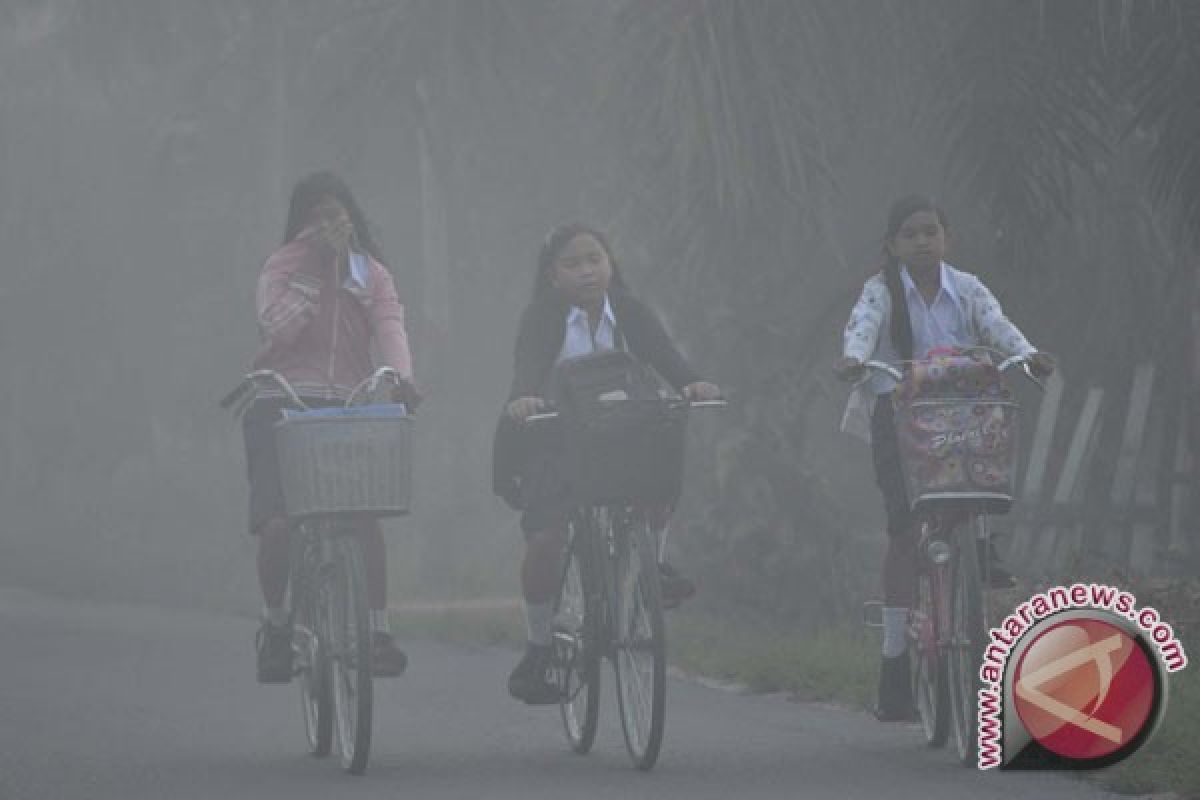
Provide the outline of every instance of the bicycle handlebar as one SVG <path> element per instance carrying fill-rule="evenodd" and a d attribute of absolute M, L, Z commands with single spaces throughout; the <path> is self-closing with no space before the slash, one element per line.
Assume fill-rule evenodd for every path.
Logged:
<path fill-rule="evenodd" d="M 368 393 L 375 392 L 383 378 L 389 378 L 393 386 L 400 386 L 403 379 L 391 366 L 381 366 L 373 374 L 359 383 L 351 392 L 345 404 L 347 407 L 351 406 L 359 393 L 365 389 Z"/>
<path fill-rule="evenodd" d="M 236 413 L 240 414 L 246 405 L 253 401 L 259 387 L 265 381 L 270 381 L 280 388 L 296 405 L 305 410 L 310 410 L 287 380 L 279 373 L 273 370 L 263 369 L 248 373 L 236 387 L 219 402 L 222 409 L 227 409 L 236 404 Z"/>
<path fill-rule="evenodd" d="M 1042 381 L 1034 375 L 1029 363 L 1031 354 L 1012 356 L 1004 359 L 996 368 L 1002 374 L 1019 365 L 1025 376 L 1041 390 L 1045 391 L 1045 387 Z M 886 362 L 874 360 L 868 360 L 861 364 L 868 372 L 873 370 L 887 375 L 897 382 L 903 382 L 904 374 L 895 366 Z M 998 350 L 983 346 L 973 346 L 961 349 L 966 352 L 979 351 L 997 355 L 1002 355 Z M 856 382 L 856 386 L 866 381 L 869 376 Z M 917 363 L 911 360 L 900 363 L 906 364 Z"/>
<path fill-rule="evenodd" d="M 223 410 L 235 406 L 235 415 L 240 416 L 245 409 L 257 396 L 259 388 L 267 383 L 274 384 L 298 407 L 303 410 L 311 410 L 283 375 L 273 370 L 261 369 L 246 374 L 241 382 L 218 403 Z M 401 385 L 406 381 L 391 366 L 382 366 L 354 387 L 344 405 L 349 408 L 362 391 L 374 392 L 384 378 L 389 379 L 395 387 Z"/>
<path fill-rule="evenodd" d="M 670 403 L 671 407 L 677 408 L 686 407 L 690 409 L 711 408 L 724 408 L 728 406 L 728 401 L 724 399 L 702 401 L 677 401 Z M 556 410 L 537 412 L 525 418 L 521 423 L 525 424 L 534 424 L 559 418 L 561 413 Z"/>

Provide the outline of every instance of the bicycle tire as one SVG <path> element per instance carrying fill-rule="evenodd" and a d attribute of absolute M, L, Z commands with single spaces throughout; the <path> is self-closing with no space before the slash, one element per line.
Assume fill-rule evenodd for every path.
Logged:
<path fill-rule="evenodd" d="M 329 596 L 332 665 L 331 674 L 336 736 L 342 767 L 351 774 L 361 774 L 365 771 L 370 751 L 372 726 L 373 692 L 369 619 L 364 563 L 360 543 L 354 535 L 348 535 L 337 538 Z"/>
<path fill-rule="evenodd" d="M 293 626 L 293 646 L 301 698 L 301 708 L 310 755 L 324 758 L 331 752 L 333 733 L 333 702 L 329 677 L 330 665 L 324 628 L 318 610 L 320 602 L 318 594 L 322 590 L 318 583 L 316 563 L 307 539 L 296 537 L 292 539 L 289 589 Z"/>
<path fill-rule="evenodd" d="M 561 693 L 560 712 L 567 741 L 574 752 L 583 756 L 591 750 L 596 736 L 599 712 L 600 681 L 599 614 L 598 579 L 594 572 L 594 559 L 589 555 L 593 542 L 587 519 L 578 519 L 572 523 L 573 528 L 555 608 L 553 640 L 556 681 Z"/>
<path fill-rule="evenodd" d="M 614 660 L 619 710 L 627 751 L 635 766 L 642 770 L 652 769 L 659 755 L 665 727 L 666 667 L 666 640 L 656 548 L 645 520 L 636 520 L 630 527 L 626 536 L 619 536 L 613 586 L 615 590 L 615 613 L 613 618 Z"/>
<path fill-rule="evenodd" d="M 976 762 L 978 729 L 978 695 L 981 685 L 978 671 L 986 641 L 986 635 L 983 611 L 983 588 L 974 525 L 963 525 L 958 533 L 957 563 L 952 588 L 952 630 L 951 645 L 947 652 L 950 712 L 956 755 L 965 766 Z"/>
<path fill-rule="evenodd" d="M 944 746 L 948 735 L 947 690 L 945 672 L 945 659 L 939 644 L 940 633 L 937 622 L 936 594 L 938 587 L 929 574 L 923 571 L 917 575 L 917 588 L 915 604 L 910 614 L 908 651 L 910 662 L 913 704 L 918 716 L 926 742 L 931 748 Z"/>

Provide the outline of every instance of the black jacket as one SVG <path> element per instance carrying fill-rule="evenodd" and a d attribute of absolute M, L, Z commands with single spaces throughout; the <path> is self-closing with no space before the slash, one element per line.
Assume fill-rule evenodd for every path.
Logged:
<path fill-rule="evenodd" d="M 508 400 L 528 396 L 542 396 L 547 381 L 563 345 L 566 321 L 570 306 L 552 294 L 538 299 L 528 307 L 522 317 L 515 346 L 514 376 Z M 623 339 L 628 350 L 641 361 L 649 365 L 677 390 L 702 378 L 687 362 L 671 340 L 661 322 L 650 308 L 625 291 L 609 292 L 609 299 L 616 322 L 617 336 Z"/>
<path fill-rule="evenodd" d="M 569 306 L 553 294 L 536 301 L 527 308 L 522 318 L 516 342 L 514 376 L 508 399 L 530 396 L 542 396 L 563 344 Z M 627 293 L 619 290 L 608 293 L 616 323 L 616 335 L 633 355 L 654 369 L 677 390 L 701 379 L 674 345 L 660 321 L 648 307 Z M 498 422 L 493 446 L 493 491 L 515 509 L 523 509 L 521 480 L 531 458 L 536 458 L 537 447 L 507 415 L 502 414 Z"/>

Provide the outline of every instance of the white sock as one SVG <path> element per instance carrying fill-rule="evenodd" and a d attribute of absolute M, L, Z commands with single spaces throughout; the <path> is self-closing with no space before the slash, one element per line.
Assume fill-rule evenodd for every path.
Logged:
<path fill-rule="evenodd" d="M 370 628 L 372 632 L 390 633 L 389 615 L 386 609 L 371 609 L 369 612 L 369 618 Z"/>
<path fill-rule="evenodd" d="M 554 612 L 553 602 L 539 603 L 530 603 L 526 600 L 525 607 L 525 613 L 528 635 L 528 641 L 532 644 L 542 646 L 550 646 L 552 639 L 552 631 Z"/>
<path fill-rule="evenodd" d="M 272 608 L 267 606 L 264 610 L 264 617 L 270 625 L 278 627 L 285 627 L 288 623 L 290 615 L 286 609 L 281 607 Z"/>
<path fill-rule="evenodd" d="M 650 528 L 650 532 L 652 537 L 651 541 L 655 544 L 656 552 L 656 559 L 658 563 L 664 563 L 666 560 L 666 548 L 667 540 L 670 530 L 669 522 L 659 529 Z"/>
<path fill-rule="evenodd" d="M 907 625 L 908 608 L 900 607 L 884 607 L 882 611 L 883 617 L 883 632 L 882 655 L 886 658 L 893 658 L 901 655 L 905 652 L 907 645 L 905 634 Z"/>

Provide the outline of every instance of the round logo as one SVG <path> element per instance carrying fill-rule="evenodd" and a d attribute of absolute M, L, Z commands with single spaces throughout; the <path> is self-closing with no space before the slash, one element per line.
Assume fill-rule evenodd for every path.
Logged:
<path fill-rule="evenodd" d="M 1123 758 L 1137 749 L 1150 733 L 1162 700 L 1163 686 L 1155 658 L 1144 641 L 1117 624 L 1098 618 L 1075 618 L 1050 625 L 1038 633 L 1015 666 L 1012 689 L 1015 709 L 1029 735 L 1046 749 L 1081 766 L 1096 766 Z"/>

